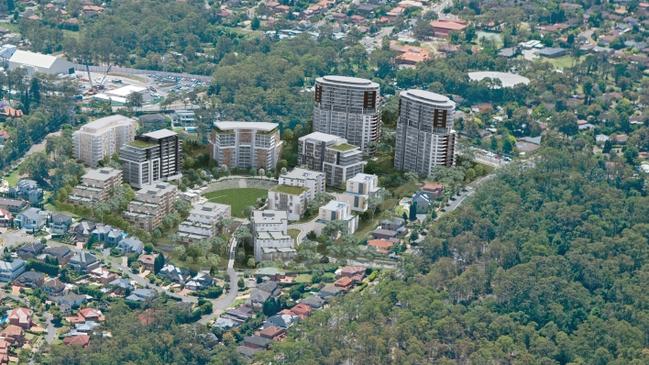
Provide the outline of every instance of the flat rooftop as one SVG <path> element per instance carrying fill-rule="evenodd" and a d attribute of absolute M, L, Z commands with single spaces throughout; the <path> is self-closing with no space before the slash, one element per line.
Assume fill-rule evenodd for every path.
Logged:
<path fill-rule="evenodd" d="M 160 139 L 177 136 L 177 133 L 167 129 L 161 129 L 155 131 L 143 134 L 143 136 L 145 136 L 154 139 Z"/>
<path fill-rule="evenodd" d="M 344 138 L 333 135 L 320 132 L 314 132 L 299 138 L 300 141 L 309 140 L 315 140 L 320 142 L 331 143 L 339 141 L 346 141 Z"/>
<path fill-rule="evenodd" d="M 296 179 L 314 179 L 321 175 L 324 176 L 323 172 L 316 171 L 300 168 L 294 168 L 294 169 L 280 176 L 280 177 Z"/>
<path fill-rule="evenodd" d="M 346 143 L 341 143 L 334 145 L 328 147 L 330 148 L 337 151 L 342 152 L 346 152 L 351 151 L 355 149 L 358 149 L 359 147 Z"/>
<path fill-rule="evenodd" d="M 298 195 L 303 193 L 304 192 L 308 191 L 308 189 L 303 187 L 296 186 L 292 186 L 280 184 L 281 185 L 277 185 L 270 189 L 270 191 L 277 192 L 279 192 L 294 195 Z"/>
<path fill-rule="evenodd" d="M 316 79 L 316 83 L 324 84 L 340 86 L 344 86 L 356 88 L 371 89 L 379 89 L 379 84 L 370 80 L 362 78 L 353 77 L 336 75 L 327 75 Z"/>
<path fill-rule="evenodd" d="M 115 115 L 109 116 L 95 120 L 82 126 L 80 130 L 86 133 L 96 133 L 105 129 L 114 127 L 122 125 L 134 124 L 136 123 L 135 119 L 127 117 L 122 115 L 117 114 Z"/>
<path fill-rule="evenodd" d="M 214 125 L 217 129 L 225 131 L 226 130 L 248 129 L 264 131 L 268 132 L 278 128 L 278 123 L 258 122 L 232 121 L 223 121 L 221 122 L 215 122 Z"/>
<path fill-rule="evenodd" d="M 90 169 L 83 175 L 82 179 L 90 179 L 94 180 L 105 181 L 109 179 L 114 178 L 122 174 L 122 171 L 120 170 L 108 167 L 97 169 Z"/>
<path fill-rule="evenodd" d="M 410 89 L 401 92 L 399 97 L 430 105 L 437 108 L 448 109 L 454 109 L 456 104 L 446 96 L 432 92 L 424 90 L 414 89 Z"/>
<path fill-rule="evenodd" d="M 280 224 L 287 221 L 287 211 L 267 210 L 254 210 L 253 213 L 253 222 L 259 224 Z"/>

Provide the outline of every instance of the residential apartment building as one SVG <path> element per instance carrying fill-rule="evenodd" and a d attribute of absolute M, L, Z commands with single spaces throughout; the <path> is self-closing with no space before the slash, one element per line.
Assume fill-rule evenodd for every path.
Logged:
<path fill-rule="evenodd" d="M 130 202 L 127 209 L 124 213 L 125 219 L 139 228 L 147 231 L 151 231 L 159 227 L 162 223 L 163 218 L 168 214 L 174 211 L 174 204 L 176 200 L 178 190 L 176 186 L 165 182 L 158 182 L 158 183 L 144 186 L 137 192 L 134 200 Z"/>
<path fill-rule="evenodd" d="M 107 200 L 110 196 L 111 191 L 118 187 L 122 184 L 122 171 L 109 167 L 89 170 L 81 177 L 81 183 L 74 188 L 68 199 L 72 204 L 79 205 L 93 205 Z"/>
<path fill-rule="evenodd" d="M 181 142 L 177 133 L 166 129 L 162 129 L 138 136 L 132 141 L 124 145 L 120 150 L 120 158 L 124 174 L 124 180 L 134 187 L 137 188 L 160 181 L 175 180 L 181 178 L 182 156 Z"/>
<path fill-rule="evenodd" d="M 231 218 L 231 207 L 228 205 L 209 202 L 195 204 L 187 219 L 179 225 L 177 235 L 184 241 L 188 242 L 198 240 L 203 240 L 213 238 L 218 234 L 219 226 L 223 219 L 227 219 Z"/>
<path fill-rule="evenodd" d="M 91 167 L 96 167 L 100 161 L 119 152 L 120 148 L 128 142 L 134 140 L 138 123 L 135 119 L 120 115 L 114 115 L 98 119 L 83 126 L 77 131 L 73 132 L 73 152 L 76 159 Z"/>
<path fill-rule="evenodd" d="M 344 228 L 346 229 L 346 233 L 353 234 L 358 227 L 358 216 L 352 214 L 351 207 L 348 203 L 342 201 L 332 200 L 325 205 L 319 208 L 318 222 L 326 225 L 329 222 L 336 221 L 340 221 L 344 222 Z"/>
<path fill-rule="evenodd" d="M 315 171 L 300 168 L 296 168 L 291 171 L 279 176 L 279 184 L 302 187 L 308 189 L 307 196 L 308 194 L 307 200 L 310 201 L 314 199 L 317 194 L 325 192 L 325 183 L 326 177 L 323 172 Z"/>
<path fill-rule="evenodd" d="M 370 198 L 377 196 L 380 190 L 378 183 L 378 176 L 370 174 L 360 173 L 357 174 L 346 182 L 346 191 L 338 197 L 339 199 L 349 204 L 352 211 L 363 212 L 368 210 Z"/>
<path fill-rule="evenodd" d="M 257 210 L 253 212 L 252 223 L 252 227 L 254 242 L 255 259 L 258 261 L 271 260 L 286 260 L 291 258 L 295 255 L 294 242 L 293 238 L 289 236 L 287 232 L 288 217 L 286 211 L 268 210 L 263 211 Z"/>
<path fill-rule="evenodd" d="M 437 166 L 451 166 L 455 165 L 456 143 L 457 137 L 453 127 L 452 117 L 455 107 L 455 103 L 445 96 L 427 91 L 413 89 L 400 92 L 399 109 L 399 115 L 396 132 L 395 162 L 395 168 L 399 170 L 415 172 L 421 175 L 427 176 L 431 174 L 432 169 Z"/>
<path fill-rule="evenodd" d="M 340 137 L 319 132 L 315 132 L 299 138 L 298 155 L 298 160 L 300 164 L 312 170 L 324 172 L 326 177 L 326 184 L 330 186 L 344 186 L 345 181 L 349 178 L 363 171 L 363 168 L 366 162 L 363 161 L 363 154 L 359 147 L 347 143 L 345 139 Z"/>
<path fill-rule="evenodd" d="M 287 212 L 288 219 L 293 221 L 298 220 L 303 216 L 306 211 L 308 198 L 308 189 L 303 187 L 298 186 L 280 185 L 275 186 L 268 191 L 268 208 L 272 210 L 278 210 Z"/>
<path fill-rule="evenodd" d="M 315 102 L 313 114 L 313 131 L 321 132 L 345 138 L 349 143 L 360 147 L 364 154 L 370 154 L 374 152 L 375 148 L 374 144 L 379 140 L 381 131 L 380 108 L 380 88 L 378 84 L 369 80 L 360 78 L 330 75 L 322 77 L 316 79 L 314 98 Z"/>
<path fill-rule="evenodd" d="M 219 166 L 227 166 L 228 168 L 259 169 L 271 170 L 275 168 L 280 155 L 282 144 L 277 123 L 253 122 L 229 122 L 214 122 L 215 129 L 210 138 L 211 157 L 218 162 Z"/>

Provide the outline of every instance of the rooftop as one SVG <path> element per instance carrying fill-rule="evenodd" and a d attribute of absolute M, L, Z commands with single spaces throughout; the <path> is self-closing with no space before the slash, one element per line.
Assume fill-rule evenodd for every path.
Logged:
<path fill-rule="evenodd" d="M 267 210 L 254 210 L 253 213 L 253 222 L 258 224 L 262 223 L 271 224 L 280 224 L 287 221 L 287 211 Z"/>
<path fill-rule="evenodd" d="M 432 92 L 424 90 L 414 89 L 409 89 L 400 93 L 400 97 L 427 104 L 437 108 L 450 109 L 454 109 L 456 104 L 446 96 L 442 95 Z"/>
<path fill-rule="evenodd" d="M 49 68 L 55 63 L 58 58 L 55 56 L 27 51 L 21 50 L 15 50 L 15 51 L 9 60 L 12 62 L 42 68 Z"/>
<path fill-rule="evenodd" d="M 316 82 L 322 84 L 327 84 L 344 86 L 360 88 L 377 88 L 380 86 L 378 84 L 370 80 L 366 79 L 353 77 L 334 75 L 327 75 L 316 79 Z"/>
<path fill-rule="evenodd" d="M 156 146 L 156 144 L 152 142 L 137 139 L 128 143 L 128 145 L 137 148 L 147 148 Z"/>
<path fill-rule="evenodd" d="M 303 187 L 296 186 L 292 186 L 280 184 L 281 185 L 277 185 L 270 189 L 270 191 L 279 192 L 294 195 L 298 195 L 308 191 L 308 189 Z"/>
<path fill-rule="evenodd" d="M 269 132 L 274 130 L 279 127 L 277 123 L 257 122 L 231 121 L 223 121 L 221 122 L 215 122 L 214 125 L 217 129 L 222 130 L 250 129 L 264 131 Z"/>
<path fill-rule="evenodd" d="M 324 175 L 324 173 L 323 172 L 315 171 L 310 170 L 301 168 L 294 168 L 294 169 L 287 173 L 280 176 L 280 177 L 296 179 L 302 179 L 309 178 L 314 179 L 318 177 L 320 175 Z"/>
<path fill-rule="evenodd" d="M 347 142 L 344 138 L 333 135 L 320 132 L 314 132 L 300 138 L 298 139 L 302 141 L 307 140 L 314 140 L 327 143 L 334 142 L 342 141 Z"/>
<path fill-rule="evenodd" d="M 83 175 L 82 179 L 88 179 L 104 181 L 115 177 L 121 174 L 121 170 L 114 169 L 109 167 L 98 169 L 90 169 Z"/>
<path fill-rule="evenodd" d="M 153 139 L 161 139 L 169 137 L 177 136 L 177 133 L 167 129 L 162 129 L 144 134 L 142 135 Z"/>
<path fill-rule="evenodd" d="M 87 124 L 81 127 L 80 131 L 82 131 L 85 133 L 96 133 L 101 132 L 107 129 L 125 125 L 131 125 L 135 126 L 136 122 L 133 118 L 131 118 L 121 115 L 114 115 L 98 119 Z"/>
<path fill-rule="evenodd" d="M 345 152 L 353 150 L 358 148 L 359 147 L 346 143 L 341 143 L 328 147 L 330 148 L 337 151 L 341 152 Z"/>

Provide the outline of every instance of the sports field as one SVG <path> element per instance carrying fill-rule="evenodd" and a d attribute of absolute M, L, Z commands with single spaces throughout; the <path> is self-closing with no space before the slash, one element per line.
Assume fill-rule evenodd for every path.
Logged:
<path fill-rule="evenodd" d="M 217 203 L 226 204 L 231 206 L 231 212 L 233 216 L 243 218 L 243 211 L 247 206 L 255 206 L 257 198 L 265 198 L 267 195 L 267 190 L 256 188 L 234 188 L 230 189 L 227 189 L 211 192 L 204 195 L 209 201 Z"/>

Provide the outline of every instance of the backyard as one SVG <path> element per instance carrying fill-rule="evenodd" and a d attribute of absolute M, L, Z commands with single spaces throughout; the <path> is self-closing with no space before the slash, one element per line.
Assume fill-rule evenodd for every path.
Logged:
<path fill-rule="evenodd" d="M 258 198 L 265 198 L 267 195 L 267 190 L 256 188 L 232 188 L 211 192 L 204 195 L 211 202 L 226 204 L 231 206 L 231 214 L 236 217 L 244 218 L 244 209 L 249 206 L 255 206 Z"/>

